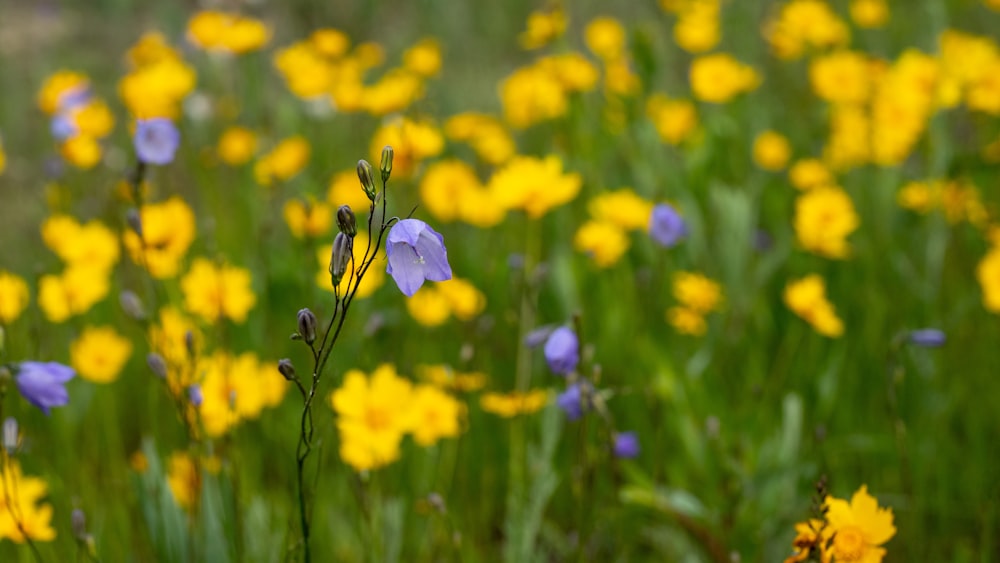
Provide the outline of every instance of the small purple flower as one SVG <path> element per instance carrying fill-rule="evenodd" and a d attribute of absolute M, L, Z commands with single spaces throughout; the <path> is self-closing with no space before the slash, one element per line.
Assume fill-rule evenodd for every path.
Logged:
<path fill-rule="evenodd" d="M 136 153 L 140 161 L 147 164 L 162 165 L 170 163 L 173 159 L 180 142 L 180 133 L 172 121 L 165 118 L 138 119 L 133 141 Z"/>
<path fill-rule="evenodd" d="M 563 393 L 559 394 L 556 400 L 557 405 L 565 412 L 568 420 L 574 421 L 580 418 L 583 414 L 583 406 L 581 402 L 581 392 L 579 384 L 575 384 L 568 387 Z"/>
<path fill-rule="evenodd" d="M 89 102 L 91 97 L 91 93 L 89 88 L 85 86 L 77 86 L 64 92 L 59 96 L 57 104 L 57 111 L 60 113 L 66 113 L 83 106 Z"/>
<path fill-rule="evenodd" d="M 927 348 L 936 348 L 946 344 L 946 336 L 944 332 L 938 329 L 927 328 L 910 331 L 908 338 L 909 342 L 915 346 Z"/>
<path fill-rule="evenodd" d="M 525 336 L 524 341 L 525 345 L 529 348 L 536 348 L 544 344 L 551 334 L 554 328 L 552 325 L 543 325 L 531 331 Z"/>
<path fill-rule="evenodd" d="M 56 114 L 50 122 L 50 131 L 52 135 L 56 140 L 63 141 L 76 135 L 78 131 L 77 126 L 72 118 L 65 114 Z"/>
<path fill-rule="evenodd" d="M 629 459 L 637 457 L 640 451 L 639 443 L 637 435 L 633 432 L 623 432 L 615 434 L 614 438 L 613 451 L 616 457 Z"/>
<path fill-rule="evenodd" d="M 403 294 L 410 297 L 421 287 L 425 280 L 436 281 L 445 281 L 452 278 L 452 271 L 447 259 L 447 252 L 443 242 L 443 236 L 432 229 L 428 224 L 416 219 L 404 219 L 399 221 L 391 228 L 386 241 L 386 250 L 388 265 L 386 270 L 392 277 Z"/>
<path fill-rule="evenodd" d="M 18 389 L 24 398 L 48 415 L 50 414 L 50 407 L 67 405 L 69 399 L 68 393 L 64 387 L 65 383 L 75 376 L 74 370 L 67 366 L 54 362 L 36 362 L 30 361 L 20 363 L 16 381 Z"/>
<path fill-rule="evenodd" d="M 678 213 L 675 208 L 668 204 L 664 203 L 655 206 L 651 215 L 648 230 L 652 239 L 665 247 L 671 247 L 676 245 L 681 239 L 687 235 L 687 227 L 685 222 Z"/>
<path fill-rule="evenodd" d="M 569 373 L 575 370 L 579 357 L 579 341 L 573 330 L 565 326 L 553 330 L 545 344 L 544 354 L 551 371 L 560 375 Z"/>
<path fill-rule="evenodd" d="M 196 384 L 193 384 L 188 387 L 188 394 L 189 400 L 192 406 L 196 408 L 200 407 L 203 401 L 203 395 L 202 390 L 200 385 Z"/>

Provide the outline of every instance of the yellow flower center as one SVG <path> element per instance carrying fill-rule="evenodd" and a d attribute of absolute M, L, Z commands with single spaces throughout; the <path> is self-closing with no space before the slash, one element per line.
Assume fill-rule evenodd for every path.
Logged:
<path fill-rule="evenodd" d="M 367 408 L 365 415 L 365 420 L 367 425 L 371 430 L 376 431 L 383 430 L 389 428 L 391 419 L 390 415 L 384 409 L 374 408 Z"/>
<path fill-rule="evenodd" d="M 856 526 L 846 526 L 838 530 L 834 538 L 833 544 L 835 560 L 840 561 L 859 561 L 863 557 L 866 545 L 863 534 L 861 529 Z"/>

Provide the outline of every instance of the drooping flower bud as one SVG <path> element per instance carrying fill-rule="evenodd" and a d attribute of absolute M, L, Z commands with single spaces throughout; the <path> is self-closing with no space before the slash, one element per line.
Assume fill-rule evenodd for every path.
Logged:
<path fill-rule="evenodd" d="M 147 355 L 147 364 L 155 376 L 162 378 L 167 378 L 167 367 L 165 359 L 159 353 L 152 352 Z"/>
<path fill-rule="evenodd" d="M 393 163 L 394 151 L 392 147 L 387 144 L 382 150 L 381 154 L 380 167 L 381 177 L 383 184 L 388 181 L 391 173 Z"/>
<path fill-rule="evenodd" d="M 349 205 L 341 205 L 337 211 L 337 221 L 339 230 L 350 238 L 354 238 L 357 234 L 356 217 Z"/>
<path fill-rule="evenodd" d="M 75 538 L 79 541 L 85 541 L 87 536 L 86 517 L 84 511 L 76 507 L 71 514 L 71 528 Z"/>
<path fill-rule="evenodd" d="M 298 311 L 297 315 L 298 333 L 307 344 L 312 344 L 316 338 L 316 333 L 317 317 L 308 308 L 304 308 Z"/>
<path fill-rule="evenodd" d="M 377 192 L 373 177 L 373 169 L 370 163 L 363 159 L 358 161 L 357 168 L 358 177 L 366 194 L 369 199 L 374 202 L 376 199 Z"/>
<path fill-rule="evenodd" d="M 285 358 L 278 361 L 278 370 L 285 379 L 289 381 L 294 381 L 296 378 L 296 374 L 295 369 L 292 363 L 289 359 Z"/>
<path fill-rule="evenodd" d="M 120 294 L 119 299 L 120 304 L 124 312 L 131 318 L 138 321 L 143 321 L 146 317 L 146 313 L 142 301 L 135 292 L 129 290 L 125 290 Z"/>
<path fill-rule="evenodd" d="M 130 208 L 126 214 L 126 221 L 130 228 L 141 238 L 143 237 L 142 220 L 139 211 L 135 208 Z"/>
<path fill-rule="evenodd" d="M 338 287 L 346 271 L 348 265 L 352 257 L 352 240 L 342 232 L 335 237 L 332 249 L 329 271 L 333 287 Z"/>
<path fill-rule="evenodd" d="M 20 438 L 19 429 L 17 421 L 14 417 L 8 417 L 3 421 L 2 434 L 2 445 L 8 456 L 13 455 L 17 450 L 20 444 Z"/>

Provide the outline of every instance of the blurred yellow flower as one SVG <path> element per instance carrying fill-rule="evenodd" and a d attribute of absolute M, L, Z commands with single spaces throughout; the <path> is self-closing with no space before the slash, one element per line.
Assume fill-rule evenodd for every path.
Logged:
<path fill-rule="evenodd" d="M 520 209 L 524 210 L 530 218 L 537 219 L 553 208 L 573 200 L 582 188 L 582 177 L 576 173 L 563 173 L 561 159 L 553 154 L 542 158 L 519 156 L 512 158 L 505 166 L 494 173 L 488 184 L 488 188 L 497 203 L 507 210 Z"/>
<path fill-rule="evenodd" d="M 830 124 L 830 137 L 824 151 L 824 158 L 834 170 L 843 171 L 866 163 L 871 157 L 871 122 L 863 108 L 859 106 L 838 104 L 831 107 Z"/>
<path fill-rule="evenodd" d="M 500 96 L 505 120 L 514 128 L 523 129 L 540 122 L 561 117 L 566 113 L 568 106 L 566 92 L 557 77 L 537 66 L 520 67 L 500 83 Z"/>
<path fill-rule="evenodd" d="M 820 334 L 830 337 L 838 337 L 842 335 L 844 330 L 843 322 L 837 316 L 832 304 L 827 299 L 824 279 L 816 274 L 811 274 L 803 278 L 793 281 L 789 281 L 784 290 L 783 299 L 789 309 L 808 323 Z"/>
<path fill-rule="evenodd" d="M 622 227 L 604 220 L 590 220 L 579 227 L 574 237 L 574 247 L 579 251 L 589 255 L 598 267 L 605 268 L 615 264 L 628 249 L 630 244 L 629 238 Z"/>
<path fill-rule="evenodd" d="M 256 19 L 218 11 L 206 10 L 197 13 L 188 20 L 187 35 L 190 42 L 197 47 L 204 50 L 241 54 L 261 49 L 270 39 L 271 31 L 264 23 Z"/>
<path fill-rule="evenodd" d="M 53 540 L 57 535 L 51 524 L 53 511 L 51 504 L 40 502 L 47 492 L 47 483 L 41 478 L 24 476 L 17 460 L 4 455 L 0 476 L 0 540 L 9 539 L 15 543 L 22 544 L 29 540 L 36 542 L 45 542 Z"/>
<path fill-rule="evenodd" d="M 440 71 L 442 60 L 441 47 L 439 42 L 433 38 L 423 38 L 403 53 L 403 63 L 405 68 L 409 71 L 419 76 L 426 78 L 437 75 Z"/>
<path fill-rule="evenodd" d="M 306 165 L 309 161 L 311 150 L 309 143 L 304 137 L 297 135 L 282 140 L 268 153 L 259 158 L 254 167 L 254 176 L 258 183 L 264 186 L 271 186 L 276 181 L 286 181 L 297 175 Z"/>
<path fill-rule="evenodd" d="M 497 203 L 495 195 L 487 188 L 479 188 L 466 191 L 459 203 L 459 215 L 462 221 L 483 229 L 499 225 L 505 219 L 506 209 L 501 205 Z"/>
<path fill-rule="evenodd" d="M 180 102 L 195 88 L 196 74 L 193 68 L 185 63 L 178 53 L 168 48 L 160 57 L 150 61 L 136 61 L 136 67 L 122 78 L 118 86 L 119 94 L 132 116 L 138 119 L 146 119 L 154 117 L 177 118 L 180 113 Z"/>
<path fill-rule="evenodd" d="M 377 257 L 372 266 L 368 269 L 357 288 L 356 298 L 364 298 L 371 295 L 382 286 L 385 280 L 385 267 L 379 267 L 380 261 L 384 265 L 384 250 L 380 248 L 370 249 L 383 257 Z M 328 270 L 332 252 L 332 243 L 321 246 L 317 251 L 316 255 L 318 259 L 319 269 L 315 278 L 318 287 L 330 292 L 334 291 L 331 281 L 331 276 Z M 360 267 L 369 241 L 368 232 L 359 230 L 353 241 L 353 268 Z M 341 282 L 341 295 L 349 292 L 354 286 L 356 280 L 352 277 L 354 271 L 350 264 Z"/>
<path fill-rule="evenodd" d="M 254 157 L 257 145 L 257 139 L 255 134 L 250 130 L 246 128 L 238 126 L 231 126 L 225 130 L 219 139 L 216 151 L 222 161 L 231 166 L 238 166 L 244 164 Z"/>
<path fill-rule="evenodd" d="M 249 312 L 257 302 L 251 287 L 252 278 L 249 270 L 223 264 L 218 266 L 206 258 L 197 258 L 193 262 L 187 274 L 181 278 L 180 283 L 185 301 L 185 309 L 191 313 L 200 317 L 209 323 L 214 323 L 224 317 L 228 318 L 237 323 L 244 323 Z"/>
<path fill-rule="evenodd" d="M 179 57 L 179 54 L 168 42 L 166 38 L 161 32 L 151 31 L 143 34 L 136 43 L 129 48 L 126 54 L 126 58 L 130 66 L 134 68 L 157 63 L 164 59 Z"/>
<path fill-rule="evenodd" d="M 498 165 L 502 164 L 514 155 L 516 151 L 515 143 L 508 131 L 498 119 L 489 115 L 469 112 L 453 116 L 445 123 L 444 132 L 451 140 L 468 142 L 479 157 L 489 164 Z"/>
<path fill-rule="evenodd" d="M 327 200 L 334 208 L 338 208 L 342 205 L 348 205 L 356 213 L 366 212 L 370 207 L 370 202 L 361 185 L 355 168 L 335 173 L 331 179 L 327 193 Z"/>
<path fill-rule="evenodd" d="M 809 74 L 812 87 L 818 97 L 831 103 L 850 104 L 860 104 L 867 101 L 870 93 L 871 83 L 871 65 L 866 55 L 860 52 L 844 50 L 818 57 L 810 63 Z"/>
<path fill-rule="evenodd" d="M 584 39 L 587 46 L 592 52 L 604 61 L 615 60 L 624 57 L 626 46 L 626 36 L 624 28 L 617 19 L 607 16 L 600 16 L 591 20 L 587 25 L 584 31 Z"/>
<path fill-rule="evenodd" d="M 830 5 L 822 0 L 791 0 L 782 6 L 777 18 L 765 25 L 764 34 L 776 56 L 783 59 L 797 59 L 805 53 L 807 48 L 819 49 L 846 45 L 850 38 L 848 26 L 833 10 Z"/>
<path fill-rule="evenodd" d="M 110 289 L 109 275 L 107 271 L 82 265 L 68 266 L 60 275 L 45 275 L 40 278 L 39 283 L 38 303 L 49 322 L 60 323 L 75 315 L 83 314 L 107 295 Z"/>
<path fill-rule="evenodd" d="M 675 43 L 689 53 L 701 53 L 713 49 L 719 42 L 721 37 L 719 17 L 721 8 L 719 0 L 688 0 L 682 4 L 673 32 Z"/>
<path fill-rule="evenodd" d="M 195 237 L 195 219 L 192 210 L 181 198 L 175 196 L 162 203 L 143 205 L 140 211 L 143 238 L 130 229 L 123 232 L 123 242 L 133 261 L 147 269 L 153 278 L 162 279 L 174 277 L 178 271 L 182 260 Z"/>
<path fill-rule="evenodd" d="M 798 241 L 808 251 L 828 258 L 841 259 L 848 257 L 850 247 L 846 239 L 859 225 L 859 218 L 854 208 L 851 198 L 840 188 L 831 186 L 815 188 L 799 196 L 796 201 L 795 210 L 794 227 Z"/>
<path fill-rule="evenodd" d="M 526 25 L 526 30 L 519 35 L 519 43 L 525 50 L 533 50 L 543 47 L 564 33 L 567 25 L 566 16 L 560 8 L 547 11 L 536 11 L 529 14 Z"/>
<path fill-rule="evenodd" d="M 893 522 L 893 514 L 891 508 L 880 508 L 876 499 L 869 494 L 866 486 L 862 485 L 860 489 L 854 493 L 849 503 L 845 500 L 827 496 L 824 503 L 827 526 L 823 531 L 824 536 L 831 538 L 830 543 L 826 550 L 827 555 L 834 561 L 840 562 L 857 561 L 865 563 L 880 563 L 885 555 L 886 550 L 880 546 L 889 541 L 897 532 Z"/>
<path fill-rule="evenodd" d="M 923 214 L 929 213 L 939 203 L 940 195 L 940 189 L 939 185 L 926 182 L 913 181 L 908 183 L 901 188 L 897 194 L 897 202 L 902 208 Z"/>
<path fill-rule="evenodd" d="M 370 377 L 356 369 L 348 371 L 344 376 L 342 385 L 329 396 L 330 403 L 337 414 L 337 426 L 340 438 L 340 456 L 343 461 L 358 471 L 375 469 L 392 463 L 399 458 L 402 438 L 412 427 L 413 388 L 411 382 L 398 376 L 392 364 L 382 364 L 373 371 Z"/>
<path fill-rule="evenodd" d="M 167 484 L 178 507 L 187 510 L 193 509 L 200 495 L 201 485 L 200 471 L 194 459 L 187 452 L 173 452 L 168 460 L 167 479 Z"/>
<path fill-rule="evenodd" d="M 760 82 L 760 78 L 753 68 L 738 61 L 730 55 L 723 53 L 718 53 L 698 57 L 691 63 L 689 80 L 694 97 L 702 101 L 714 103 L 724 103 L 741 93 L 748 92 L 756 89 Z"/>
<path fill-rule="evenodd" d="M 717 282 L 698 273 L 692 272 L 679 271 L 674 275 L 672 288 L 674 297 L 683 305 L 695 312 L 703 314 L 710 312 L 719 308 L 723 300 L 721 287 Z"/>
<path fill-rule="evenodd" d="M 540 410 L 549 402 L 549 391 L 542 389 L 536 389 L 523 393 L 514 391 L 506 394 L 493 392 L 484 393 L 480 399 L 480 405 L 483 410 L 500 416 L 504 418 L 510 418 L 522 414 L 530 414 Z"/>
<path fill-rule="evenodd" d="M 427 327 L 434 327 L 442 325 L 450 318 L 451 311 L 449 302 L 445 295 L 434 285 L 426 284 L 405 301 L 407 310 L 411 317 L 421 325 Z"/>
<path fill-rule="evenodd" d="M 787 139 L 782 135 L 772 130 L 768 130 L 761 133 L 755 138 L 752 149 L 754 162 L 761 168 L 768 171 L 780 171 L 786 166 L 791 154 L 791 147 Z"/>
<path fill-rule="evenodd" d="M 326 203 L 300 199 L 292 199 L 286 202 L 283 211 L 283 217 L 290 231 L 295 238 L 317 238 L 329 232 L 333 219 L 333 211 L 330 205 Z"/>
<path fill-rule="evenodd" d="M 60 153 L 64 160 L 76 167 L 84 170 L 92 168 L 99 162 L 102 156 L 103 152 L 100 145 L 96 139 L 90 136 L 84 135 L 74 135 L 63 142 L 60 147 Z"/>
<path fill-rule="evenodd" d="M 429 327 L 439 326 L 447 321 L 453 314 L 458 320 L 465 321 L 473 319 L 484 310 L 486 303 L 486 296 L 467 280 L 453 277 L 451 280 L 423 285 L 411 298 L 406 301 L 406 306 L 409 313 L 419 324 Z"/>
<path fill-rule="evenodd" d="M 994 246 L 987 253 L 978 264 L 976 270 L 976 276 L 983 293 L 983 304 L 986 310 L 993 313 L 1000 313 L 1000 246 Z"/>
<path fill-rule="evenodd" d="M 789 180 L 794 187 L 804 191 L 819 187 L 829 186 L 835 184 L 835 179 L 832 173 L 821 160 L 813 158 L 799 159 L 791 166 L 788 172 Z"/>
<path fill-rule="evenodd" d="M 639 89 L 640 85 L 638 77 L 632 69 L 631 63 L 625 58 L 621 58 L 613 60 L 607 61 L 604 69 L 605 75 L 604 85 L 606 92 L 612 94 L 620 96 L 628 96 L 636 93 Z"/>
<path fill-rule="evenodd" d="M 349 51 L 351 42 L 348 36 L 343 32 L 339 30 L 331 28 L 323 28 L 314 31 L 310 36 L 309 39 L 314 49 L 325 57 L 332 59 L 339 58 Z"/>
<path fill-rule="evenodd" d="M 3 147 L 2 136 L 0 136 L 0 175 L 2 175 L 6 168 L 7 157 Z"/>
<path fill-rule="evenodd" d="M 858 27 L 870 29 L 881 28 L 886 24 L 889 18 L 889 8 L 886 0 L 852 0 L 849 7 L 850 14 L 851 18 Z"/>
<path fill-rule="evenodd" d="M 433 446 L 439 439 L 457 437 L 461 431 L 460 423 L 465 413 L 465 405 L 447 393 L 432 385 L 419 385 L 412 394 L 410 410 L 412 434 L 415 442 L 419 445 L 424 447 Z"/>
<path fill-rule="evenodd" d="M 100 140 L 110 134 L 113 129 L 115 121 L 113 114 L 105 102 L 97 98 L 92 98 L 87 102 L 68 110 L 65 115 L 74 125 L 78 135 L 88 136 Z"/>
<path fill-rule="evenodd" d="M 588 204 L 588 211 L 595 220 L 607 222 L 627 231 L 647 230 L 654 206 L 652 202 L 641 197 L 628 187 L 624 187 L 617 190 L 603 192 L 593 197 Z"/>
<path fill-rule="evenodd" d="M 28 285 L 21 277 L 0 269 L 0 325 L 8 325 L 15 321 L 28 305 L 30 296 Z"/>
<path fill-rule="evenodd" d="M 549 73 L 557 79 L 565 92 L 585 92 L 593 90 L 597 83 L 599 76 L 599 72 L 592 62 L 578 52 L 568 52 L 562 54 L 543 57 L 536 61 L 536 66 L 541 70 Z"/>
<path fill-rule="evenodd" d="M 73 217 L 66 215 L 53 215 L 44 221 L 41 228 L 43 242 L 69 266 L 79 265 L 107 272 L 117 263 L 120 257 L 120 252 L 117 236 L 99 221 L 93 220 L 82 226 Z"/>
<path fill-rule="evenodd" d="M 668 322 L 680 333 L 695 336 L 703 335 L 707 329 L 707 325 L 703 313 L 684 306 L 676 306 L 668 309 L 666 314 Z"/>
<path fill-rule="evenodd" d="M 392 69 L 385 74 L 373 85 L 361 88 L 360 108 L 375 116 L 382 116 L 403 111 L 415 101 L 423 97 L 424 93 L 424 87 L 422 79 L 418 75 L 403 69 Z"/>
<path fill-rule="evenodd" d="M 88 326 L 70 346 L 70 353 L 71 365 L 81 377 L 95 383 L 108 383 L 115 380 L 130 357 L 132 350 L 131 341 L 117 333 L 113 328 L 105 326 L 100 327 Z"/>
<path fill-rule="evenodd" d="M 39 90 L 37 97 L 37 105 L 46 115 L 52 115 L 63 109 L 63 103 L 71 96 L 81 94 L 89 90 L 90 84 L 86 75 L 72 71 L 64 70 L 59 70 L 48 77 Z"/>
<path fill-rule="evenodd" d="M 277 51 L 273 58 L 273 64 L 285 80 L 286 85 L 291 92 L 300 98 L 307 99 L 315 98 L 327 94 L 333 83 L 333 68 L 322 52 L 318 51 L 314 42 L 302 41 Z"/>
<path fill-rule="evenodd" d="M 872 161 L 882 166 L 894 166 L 902 163 L 921 137 L 931 116 L 936 110 L 937 86 L 941 72 L 938 62 L 932 57 L 913 49 L 908 49 L 881 75 L 872 104 L 872 156 Z"/>
<path fill-rule="evenodd" d="M 185 392 L 188 386 L 197 382 L 199 378 L 191 367 L 196 353 L 202 346 L 203 337 L 196 324 L 171 305 L 159 310 L 159 322 L 150 326 L 149 331 L 150 349 L 163 357 L 167 365 L 167 382 L 173 394 L 177 396 Z"/>
<path fill-rule="evenodd" d="M 676 146 L 690 137 L 698 125 L 698 118 L 694 104 L 687 100 L 668 98 L 665 94 L 657 93 L 650 96 L 646 105 L 646 114 L 654 125 L 662 141 Z"/>
<path fill-rule="evenodd" d="M 421 200 L 426 209 L 437 219 L 443 222 L 450 222 L 460 218 L 461 209 L 461 202 L 467 192 L 471 190 L 482 189 L 482 185 L 473 168 L 461 160 L 455 159 L 448 159 L 435 162 L 427 167 L 419 185 Z"/>
<path fill-rule="evenodd" d="M 456 372 L 449 366 L 442 364 L 436 365 L 426 365 L 418 366 L 417 370 L 420 377 L 439 387 L 460 392 L 469 392 L 481 389 L 486 383 L 486 378 L 485 374 L 479 372 L 461 373 Z"/>
<path fill-rule="evenodd" d="M 279 374 L 275 363 L 261 362 L 253 353 L 246 353 L 236 356 L 218 351 L 211 356 L 199 359 L 196 372 L 202 375 L 200 385 L 202 401 L 197 410 L 207 436 L 215 437 L 225 434 L 241 421 L 256 419 L 264 409 L 279 406 L 287 388 L 287 381 Z"/>
<path fill-rule="evenodd" d="M 428 121 L 417 121 L 404 118 L 385 122 L 374 134 L 370 146 L 371 162 L 379 163 L 382 149 L 386 146 L 392 146 L 394 150 L 394 156 L 392 174 L 392 178 L 409 178 L 414 172 L 419 163 L 425 159 L 440 154 L 444 148 L 444 138 L 440 130 L 432 123 Z"/>

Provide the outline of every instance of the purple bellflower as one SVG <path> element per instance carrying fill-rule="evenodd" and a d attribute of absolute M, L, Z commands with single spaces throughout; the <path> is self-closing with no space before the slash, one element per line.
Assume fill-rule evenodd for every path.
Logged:
<path fill-rule="evenodd" d="M 635 432 L 622 432 L 615 434 L 614 438 L 613 451 L 616 457 L 629 459 L 637 457 L 640 451 L 639 441 Z"/>
<path fill-rule="evenodd" d="M 447 252 L 443 242 L 443 236 L 432 229 L 428 224 L 416 219 L 402 219 L 392 226 L 386 239 L 387 271 L 393 278 L 402 293 L 410 297 L 422 286 L 425 280 L 436 281 L 445 281 L 452 279 L 452 271 L 447 259 Z"/>
<path fill-rule="evenodd" d="M 946 343 L 947 338 L 944 332 L 938 329 L 930 328 L 913 330 L 908 334 L 908 339 L 911 344 L 919 347 L 928 348 L 936 348 L 942 346 Z"/>
<path fill-rule="evenodd" d="M 663 203 L 655 206 L 651 215 L 648 231 L 652 239 L 661 245 L 668 248 L 676 245 L 681 239 L 687 235 L 687 227 L 685 222 L 673 206 Z"/>
<path fill-rule="evenodd" d="M 579 344 L 577 336 L 573 330 L 565 325 L 552 331 L 545 344 L 544 355 L 551 371 L 557 374 L 564 375 L 576 369 L 579 356 Z"/>
<path fill-rule="evenodd" d="M 140 161 L 147 164 L 164 165 L 173 161 L 175 153 L 180 143 L 180 133 L 172 121 L 165 118 L 138 119 L 133 141 L 137 156 Z"/>
<path fill-rule="evenodd" d="M 568 387 L 563 393 L 559 394 L 556 400 L 558 407 L 562 409 L 566 415 L 568 420 L 574 421 L 580 418 L 583 414 L 583 406 L 581 403 L 581 392 L 579 384 L 575 384 Z"/>
<path fill-rule="evenodd" d="M 65 388 L 65 383 L 75 376 L 74 370 L 67 366 L 54 362 L 36 362 L 30 361 L 20 363 L 16 381 L 17 387 L 24 398 L 48 415 L 51 407 L 67 405 L 69 399 L 68 393 Z"/>

